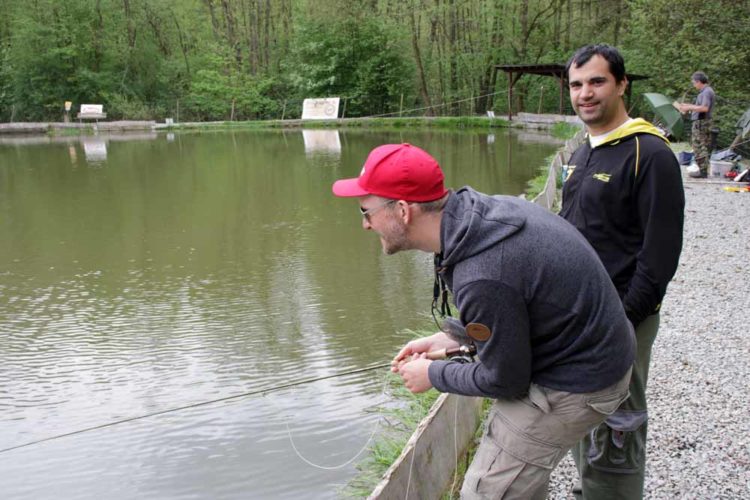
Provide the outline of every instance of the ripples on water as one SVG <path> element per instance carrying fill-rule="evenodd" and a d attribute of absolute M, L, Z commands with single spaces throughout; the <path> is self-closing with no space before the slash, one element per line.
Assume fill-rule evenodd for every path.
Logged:
<path fill-rule="evenodd" d="M 360 366 L 341 362 L 339 349 L 326 347 L 317 312 L 327 304 L 301 302 L 298 297 L 316 297 L 293 264 L 288 261 L 276 284 L 262 301 L 243 273 L 205 276 L 201 278 L 161 276 L 154 281 L 152 269 L 130 270 L 119 284 L 120 292 L 114 296 L 103 272 L 91 271 L 43 288 L 33 288 L 34 279 L 5 273 L 0 296 L 12 298 L 5 303 L 0 402 L 3 424 L 0 449 L 126 418 L 234 395 L 295 380 L 342 372 Z M 0 455 L 4 488 L 20 498 L 123 498 L 142 497 L 161 498 L 241 496 L 239 492 L 252 491 L 257 498 L 297 497 L 301 483 L 324 485 L 342 473 L 317 470 L 295 457 L 287 426 L 303 458 L 327 468 L 346 462 L 366 441 L 376 417 L 362 413 L 362 408 L 383 400 L 380 374 L 374 373 L 317 382 L 265 396 L 255 396 L 150 418 L 43 443 Z M 296 479 L 290 482 L 279 479 L 280 465 Z M 299 293 L 289 294 L 289 285 Z"/>

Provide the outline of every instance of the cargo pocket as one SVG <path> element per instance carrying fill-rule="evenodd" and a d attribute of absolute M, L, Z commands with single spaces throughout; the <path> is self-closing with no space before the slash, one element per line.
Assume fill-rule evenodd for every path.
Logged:
<path fill-rule="evenodd" d="M 495 408 L 491 409 L 487 421 L 487 428 L 471 464 L 466 472 L 463 486 L 461 490 L 461 498 L 469 500 L 491 498 L 500 498 L 513 487 L 519 476 L 523 476 L 523 481 L 534 481 L 545 485 L 544 479 L 562 458 L 567 450 L 546 442 L 528 434 L 523 427 L 527 422 L 523 416 L 533 419 L 533 414 L 539 414 L 540 410 L 527 402 L 516 404 L 516 412 L 510 412 L 511 416 L 522 418 L 520 422 L 499 411 Z"/>
<path fill-rule="evenodd" d="M 624 393 L 612 393 L 591 398 L 586 401 L 587 406 L 599 413 L 609 416 L 613 415 L 619 407 L 629 396 L 629 392 L 625 391 Z"/>
<path fill-rule="evenodd" d="M 623 411 L 615 411 L 603 424 L 591 431 L 591 443 L 587 456 L 588 463 L 595 469 L 608 472 L 626 474 L 634 474 L 640 471 L 642 466 L 645 434 L 641 428 L 647 423 L 647 411 Z"/>
<path fill-rule="evenodd" d="M 529 421 L 513 421 L 509 416 L 499 412 L 495 412 L 488 429 L 487 437 L 499 448 L 522 462 L 550 470 L 561 460 L 567 450 L 559 446 L 540 439 L 529 433 L 527 427 Z M 534 406 L 532 411 L 537 412 L 541 411 Z"/>

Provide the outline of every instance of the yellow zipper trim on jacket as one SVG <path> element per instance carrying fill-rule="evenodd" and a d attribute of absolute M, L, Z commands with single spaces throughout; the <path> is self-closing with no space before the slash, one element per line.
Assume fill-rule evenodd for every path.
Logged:
<path fill-rule="evenodd" d="M 640 148 L 639 140 L 638 136 L 635 137 L 636 143 L 636 150 L 635 171 L 635 177 L 637 178 L 639 171 Z"/>

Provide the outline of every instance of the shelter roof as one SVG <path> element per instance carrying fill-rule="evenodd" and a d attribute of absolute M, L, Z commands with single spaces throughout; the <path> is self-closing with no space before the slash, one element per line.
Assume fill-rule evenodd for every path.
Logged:
<path fill-rule="evenodd" d="M 560 76 L 565 74 L 565 64 L 551 63 L 549 64 L 523 64 L 501 65 L 495 65 L 496 69 L 511 73 L 523 73 L 540 75 L 545 76 L 555 76 L 559 78 Z M 629 73 L 627 75 L 628 81 L 632 82 L 649 78 L 648 76 Z"/>

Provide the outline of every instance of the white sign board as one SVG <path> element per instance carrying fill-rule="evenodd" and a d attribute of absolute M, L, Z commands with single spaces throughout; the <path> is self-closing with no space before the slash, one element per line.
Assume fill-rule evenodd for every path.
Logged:
<path fill-rule="evenodd" d="M 81 114 L 103 114 L 103 105 L 95 104 L 81 104 L 80 111 Z"/>
<path fill-rule="evenodd" d="M 304 99 L 303 103 L 302 120 L 330 120 L 338 118 L 338 111 L 340 98 L 336 97 L 334 98 Z"/>

